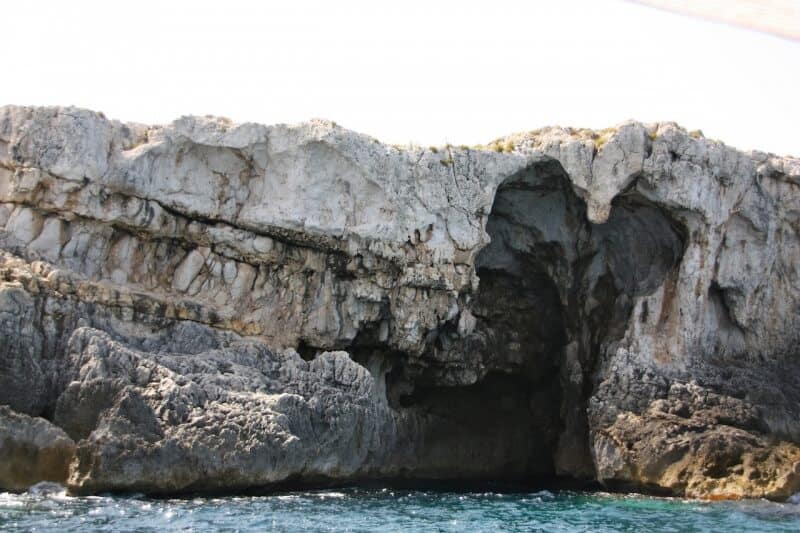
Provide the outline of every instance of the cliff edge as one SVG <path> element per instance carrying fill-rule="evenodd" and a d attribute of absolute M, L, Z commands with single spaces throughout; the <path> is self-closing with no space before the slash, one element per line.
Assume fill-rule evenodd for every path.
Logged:
<path fill-rule="evenodd" d="M 380 479 L 545 481 L 560 478 L 598 481 L 612 488 L 712 498 L 764 497 L 782 500 L 800 489 L 800 160 L 758 152 L 743 153 L 671 123 L 628 123 L 603 131 L 551 128 L 505 137 L 483 147 L 397 148 L 320 119 L 297 125 L 235 124 L 220 118 L 185 117 L 165 126 L 124 124 L 83 109 L 0 106 L 0 406 L 0 449 L 9 460 L 34 464 L 23 473 L 0 469 L 0 486 L 14 490 L 43 478 L 66 483 L 75 494 L 124 489 L 158 493 L 250 490 L 289 482 L 308 485 Z"/>

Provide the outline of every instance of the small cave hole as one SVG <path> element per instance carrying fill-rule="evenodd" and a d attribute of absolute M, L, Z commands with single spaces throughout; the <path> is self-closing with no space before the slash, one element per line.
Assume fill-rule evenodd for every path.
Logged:
<path fill-rule="evenodd" d="M 323 349 L 313 346 L 309 344 L 304 340 L 300 340 L 297 346 L 296 350 L 297 352 L 303 360 L 309 362 L 313 360 L 320 352 L 324 351 Z"/>

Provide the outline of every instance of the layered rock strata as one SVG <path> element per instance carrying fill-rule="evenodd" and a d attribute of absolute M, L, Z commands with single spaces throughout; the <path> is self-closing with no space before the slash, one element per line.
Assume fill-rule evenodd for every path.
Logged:
<path fill-rule="evenodd" d="M 786 497 L 800 489 L 800 373 L 797 350 L 800 333 L 800 160 L 756 152 L 744 153 L 671 124 L 628 123 L 600 132 L 556 127 L 510 136 L 485 147 L 396 148 L 322 120 L 294 126 L 238 124 L 219 118 L 184 117 L 166 126 L 123 124 L 82 109 L 0 107 L 0 403 L 17 424 L 49 424 L 53 442 L 75 443 L 62 477 L 74 493 L 123 490 L 165 493 L 265 489 L 287 482 L 306 485 L 380 479 L 453 479 L 541 482 L 558 478 L 597 480 L 611 487 L 704 497 Z M 3 473 L 0 484 L 16 490 L 21 484 Z"/>

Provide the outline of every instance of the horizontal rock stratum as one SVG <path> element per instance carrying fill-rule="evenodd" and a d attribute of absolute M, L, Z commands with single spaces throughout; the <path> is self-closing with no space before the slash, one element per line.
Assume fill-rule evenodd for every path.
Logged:
<path fill-rule="evenodd" d="M 184 117 L 166 126 L 126 125 L 85 109 L 0 107 L 0 405 L 0 447 L 5 461 L 29 465 L 23 472 L 0 468 L 0 485 L 11 490 L 44 478 L 64 482 L 75 494 L 125 489 L 155 494 L 268 489 L 288 482 L 307 486 L 375 480 L 499 480 L 537 483 L 558 479 L 595 480 L 612 488 L 712 498 L 786 498 L 800 488 L 800 160 L 758 152 L 741 152 L 671 124 L 626 123 L 604 131 L 549 128 L 499 139 L 487 147 L 396 148 L 322 120 L 296 125 L 235 124 L 223 118 Z"/>

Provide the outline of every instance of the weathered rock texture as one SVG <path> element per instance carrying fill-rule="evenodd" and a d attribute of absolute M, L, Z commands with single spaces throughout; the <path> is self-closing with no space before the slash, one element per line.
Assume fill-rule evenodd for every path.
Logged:
<path fill-rule="evenodd" d="M 23 414 L 16 413 L 6 406 L 0 406 L 0 460 L 0 478 L 4 490 L 24 490 L 40 481 L 64 481 L 68 475 L 69 467 L 75 453 L 75 444 L 64 431 L 41 418 L 33 418 Z"/>
<path fill-rule="evenodd" d="M 602 132 L 553 128 L 506 137 L 486 148 L 397 149 L 321 120 L 295 126 L 236 125 L 224 119 L 187 117 L 166 126 L 123 124 L 81 109 L 2 107 L 0 119 L 0 403 L 24 415 L 42 416 L 68 433 L 77 448 L 66 479 L 72 491 L 133 490 L 155 493 L 265 488 L 284 482 L 309 484 L 377 479 L 493 479 L 534 481 L 560 477 L 598 480 L 610 486 L 705 497 L 785 497 L 800 489 L 800 265 L 800 160 L 755 152 L 745 154 L 672 125 L 628 123 Z"/>

